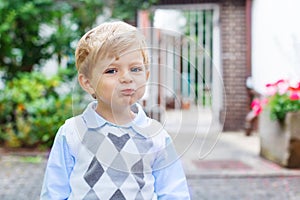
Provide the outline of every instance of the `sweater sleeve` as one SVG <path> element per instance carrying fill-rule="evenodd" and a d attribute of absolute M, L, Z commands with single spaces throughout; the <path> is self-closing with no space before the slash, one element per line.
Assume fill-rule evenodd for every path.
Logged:
<path fill-rule="evenodd" d="M 154 162 L 153 167 L 153 174 L 155 178 L 155 191 L 158 196 L 159 200 L 189 200 L 190 198 L 188 186 L 186 180 L 185 174 L 183 170 L 182 165 L 171 140 L 168 136 L 165 141 L 165 148 L 157 154 L 159 155 Z"/>
<path fill-rule="evenodd" d="M 74 164 L 74 158 L 70 152 L 66 139 L 65 133 L 65 128 L 63 125 L 58 131 L 55 138 L 49 157 L 45 173 L 40 199 L 43 200 L 59 200 L 68 198 L 71 191 L 69 183 L 70 174 L 73 168 Z"/>

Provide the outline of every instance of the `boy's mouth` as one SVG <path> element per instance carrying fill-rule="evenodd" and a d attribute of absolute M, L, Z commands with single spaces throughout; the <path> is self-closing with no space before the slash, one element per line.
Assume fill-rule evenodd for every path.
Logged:
<path fill-rule="evenodd" d="M 135 90 L 130 88 L 126 89 L 121 90 L 121 94 L 125 96 L 132 96 L 135 92 Z"/>

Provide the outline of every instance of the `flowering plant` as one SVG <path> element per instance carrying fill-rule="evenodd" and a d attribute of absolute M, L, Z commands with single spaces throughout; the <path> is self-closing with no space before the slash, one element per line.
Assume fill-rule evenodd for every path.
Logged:
<path fill-rule="evenodd" d="M 281 79 L 274 83 L 267 84 L 266 86 L 267 96 L 262 99 L 260 99 L 256 98 L 252 101 L 251 106 L 253 113 L 257 116 L 262 111 L 265 106 L 269 107 L 270 111 L 270 116 L 272 120 L 277 120 L 282 121 L 285 119 L 286 113 L 300 111 L 300 82 L 296 83 L 291 83 L 291 82 L 287 80 Z"/>

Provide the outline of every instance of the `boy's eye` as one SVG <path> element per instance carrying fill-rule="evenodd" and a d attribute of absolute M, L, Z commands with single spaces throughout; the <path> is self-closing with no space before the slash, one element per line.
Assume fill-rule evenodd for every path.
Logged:
<path fill-rule="evenodd" d="M 143 68 L 138 66 L 136 67 L 131 68 L 131 71 L 134 72 L 138 72 L 143 71 Z"/>
<path fill-rule="evenodd" d="M 117 73 L 117 69 L 116 69 L 112 68 L 114 69 L 109 69 L 105 70 L 105 72 L 103 73 L 109 74 L 113 74 Z"/>

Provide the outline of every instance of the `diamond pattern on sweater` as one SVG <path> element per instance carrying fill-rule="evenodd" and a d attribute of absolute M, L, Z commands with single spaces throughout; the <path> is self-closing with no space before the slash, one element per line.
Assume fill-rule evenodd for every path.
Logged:
<path fill-rule="evenodd" d="M 129 134 L 125 134 L 119 137 L 111 133 L 108 133 L 108 137 L 112 142 L 114 144 L 116 149 L 120 152 L 123 148 L 127 142 L 130 138 Z"/>
<path fill-rule="evenodd" d="M 105 136 L 97 131 L 95 130 L 88 130 L 85 134 L 82 142 L 89 150 L 90 151 L 95 155 L 99 147 L 105 138 Z"/>
<path fill-rule="evenodd" d="M 139 191 L 134 199 L 137 200 L 144 200 L 144 198 L 141 192 L 142 191 Z"/>
<path fill-rule="evenodd" d="M 102 143 L 101 144 L 97 151 L 96 156 L 99 161 L 104 169 L 106 169 L 106 167 L 110 166 L 113 161 L 115 158 L 119 153 L 117 149 L 114 146 L 110 140 L 106 137 Z"/>
<path fill-rule="evenodd" d="M 125 161 L 123 157 L 119 154 L 118 154 L 114 160 L 111 164 L 111 165 L 107 170 L 106 172 L 109 176 L 114 184 L 118 187 L 120 187 L 124 182 L 129 175 L 128 169 Z"/>
<path fill-rule="evenodd" d="M 150 160 L 152 156 L 148 156 L 153 145 L 153 141 L 137 133 L 131 128 L 122 128 L 107 125 L 100 129 L 89 129 L 83 134 L 82 143 L 86 148 L 82 148 L 87 154 L 90 164 L 84 167 L 86 172 L 82 175 L 85 181 L 90 187 L 85 196 L 84 195 L 84 200 L 92 200 L 107 199 L 118 200 L 134 198 L 140 200 L 144 199 L 144 195 L 148 196 L 150 192 L 146 191 L 145 172 L 151 170 Z M 103 191 L 103 183 L 105 188 L 109 188 L 111 189 Z"/>
<path fill-rule="evenodd" d="M 138 184 L 140 189 L 142 189 L 144 186 L 145 185 L 144 176 L 143 170 L 144 170 L 143 164 L 143 160 L 141 158 L 139 161 L 132 166 L 131 171 L 134 176 L 134 177 Z"/>
<path fill-rule="evenodd" d="M 126 199 L 121 191 L 121 190 L 118 189 L 109 200 L 126 200 Z"/>
<path fill-rule="evenodd" d="M 91 189 L 85 196 L 83 199 L 84 200 L 100 200 L 93 189 Z"/>
<path fill-rule="evenodd" d="M 95 184 L 100 178 L 103 174 L 104 173 L 104 169 L 103 168 L 99 162 L 96 157 L 94 157 L 88 168 L 88 169 L 85 174 L 84 177 L 85 180 L 91 188 L 95 185 Z"/>
<path fill-rule="evenodd" d="M 142 155 L 147 153 L 153 145 L 153 144 L 152 140 L 147 139 L 146 141 L 143 137 L 142 137 L 138 135 L 135 135 L 132 139 L 134 142 L 140 154 L 142 154 Z"/>

